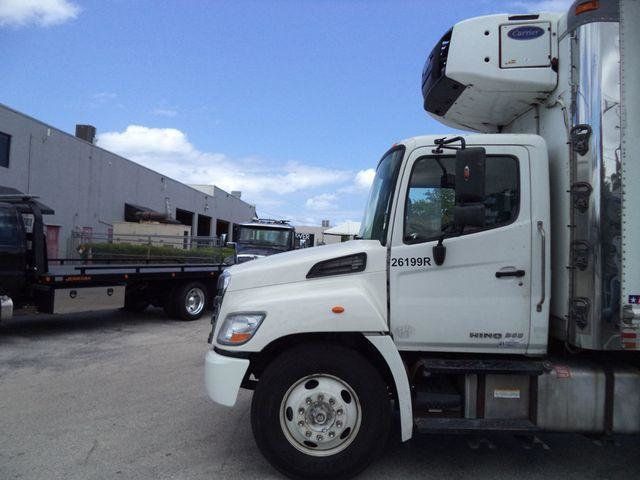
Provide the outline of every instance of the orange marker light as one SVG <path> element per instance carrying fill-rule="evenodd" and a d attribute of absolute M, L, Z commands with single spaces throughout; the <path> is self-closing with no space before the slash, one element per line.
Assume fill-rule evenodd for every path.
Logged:
<path fill-rule="evenodd" d="M 233 333 L 230 338 L 229 341 L 233 343 L 241 343 L 246 341 L 250 339 L 252 334 L 248 333 Z"/>
<path fill-rule="evenodd" d="M 340 314 L 344 312 L 344 307 L 340 306 L 334 306 L 331 310 L 333 313 Z"/>
<path fill-rule="evenodd" d="M 595 10 L 599 8 L 599 1 L 597 0 L 590 0 L 578 4 L 575 8 L 575 15 L 578 15 L 587 12 Z"/>

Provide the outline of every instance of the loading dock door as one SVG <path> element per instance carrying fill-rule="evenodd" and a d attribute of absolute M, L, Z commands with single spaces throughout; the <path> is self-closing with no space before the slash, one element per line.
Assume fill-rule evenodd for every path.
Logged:
<path fill-rule="evenodd" d="M 199 214 L 197 222 L 197 236 L 211 236 L 211 217 L 205 215 Z"/>
<path fill-rule="evenodd" d="M 184 225 L 191 226 L 192 228 L 192 235 L 193 233 L 193 221 L 194 213 L 190 211 L 180 209 L 176 209 L 176 220 L 182 224 Z"/>
<path fill-rule="evenodd" d="M 218 219 L 216 223 L 216 236 L 220 237 L 223 234 L 230 234 L 229 230 L 230 224 L 228 221 Z"/>

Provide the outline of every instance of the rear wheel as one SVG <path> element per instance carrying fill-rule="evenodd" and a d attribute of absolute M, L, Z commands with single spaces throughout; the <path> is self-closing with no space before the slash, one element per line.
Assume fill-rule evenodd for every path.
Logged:
<path fill-rule="evenodd" d="M 297 347 L 282 354 L 261 375 L 252 402 L 252 428 L 258 446 L 263 454 L 276 469 L 293 478 L 348 478 L 360 472 L 381 453 L 388 439 L 391 419 L 390 404 L 386 385 L 375 368 L 358 352 L 339 346 L 324 344 L 313 344 Z"/>
<path fill-rule="evenodd" d="M 208 299 L 207 290 L 205 286 L 199 282 L 189 282 L 175 289 L 172 295 L 172 299 L 169 311 L 170 316 L 187 321 L 199 319 L 203 314 L 206 308 Z"/>

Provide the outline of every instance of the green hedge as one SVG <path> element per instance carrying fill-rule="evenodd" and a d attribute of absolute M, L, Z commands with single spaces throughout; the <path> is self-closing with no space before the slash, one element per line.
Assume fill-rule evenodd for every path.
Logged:
<path fill-rule="evenodd" d="M 167 246 L 149 245 L 142 245 L 122 243 L 89 243 L 80 245 L 78 250 L 82 258 L 86 260 L 92 259 L 97 260 L 109 258 L 115 259 L 128 260 L 144 259 L 155 260 L 159 262 L 190 262 L 213 263 L 220 263 L 227 257 L 233 255 L 233 249 L 226 247 L 204 247 L 188 249 L 180 249 Z"/>

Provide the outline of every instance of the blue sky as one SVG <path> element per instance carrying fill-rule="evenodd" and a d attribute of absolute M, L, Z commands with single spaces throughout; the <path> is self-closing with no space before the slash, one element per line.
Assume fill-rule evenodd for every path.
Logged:
<path fill-rule="evenodd" d="M 360 220 L 372 171 L 381 154 L 396 141 L 417 134 L 447 132 L 447 128 L 430 119 L 422 109 L 420 75 L 425 57 L 448 27 L 465 18 L 493 13 L 565 9 L 570 0 L 514 1 L 509 0 L 391 1 L 288 1 L 0 0 L 0 34 L 3 60 L 0 102 L 70 133 L 78 122 L 97 126 L 100 145 L 187 183 L 215 184 L 228 190 L 242 190 L 244 199 L 257 205 L 259 215 L 285 217 L 299 224 L 319 224 L 321 219 L 330 219 L 333 225 L 345 220 Z"/>

